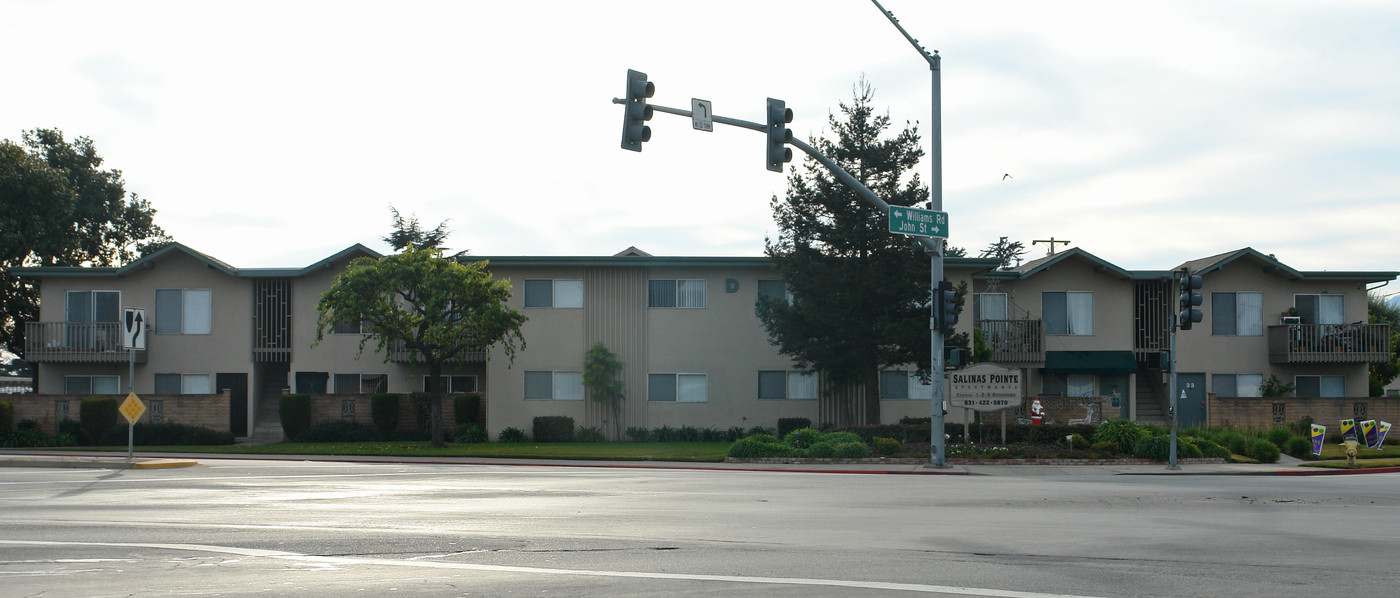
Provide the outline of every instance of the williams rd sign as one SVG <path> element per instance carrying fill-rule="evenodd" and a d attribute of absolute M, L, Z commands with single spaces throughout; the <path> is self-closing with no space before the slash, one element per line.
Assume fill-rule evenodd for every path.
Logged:
<path fill-rule="evenodd" d="M 902 206 L 891 206 L 889 210 L 889 221 L 888 230 L 892 233 L 918 236 L 948 238 L 948 220 L 946 212 L 919 209 Z"/>

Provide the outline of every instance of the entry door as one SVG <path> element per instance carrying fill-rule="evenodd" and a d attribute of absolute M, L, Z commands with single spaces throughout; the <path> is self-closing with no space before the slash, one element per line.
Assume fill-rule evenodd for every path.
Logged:
<path fill-rule="evenodd" d="M 1178 393 L 1177 407 L 1180 426 L 1185 427 L 1205 425 L 1206 420 L 1206 401 L 1207 397 L 1206 378 L 1204 373 L 1177 373 Z M 1185 391 L 1185 400 L 1180 398 L 1181 391 Z"/>
<path fill-rule="evenodd" d="M 1129 405 L 1128 374 L 1105 374 L 1100 376 L 1100 396 L 1110 397 L 1110 402 L 1106 407 L 1106 413 L 1102 414 L 1102 419 L 1106 420 L 1115 417 L 1126 419 L 1130 418 Z"/>
<path fill-rule="evenodd" d="M 216 392 L 221 392 L 226 389 L 230 390 L 229 424 L 231 433 L 236 437 L 243 437 L 248 436 L 248 385 L 246 373 L 217 373 L 216 378 Z"/>

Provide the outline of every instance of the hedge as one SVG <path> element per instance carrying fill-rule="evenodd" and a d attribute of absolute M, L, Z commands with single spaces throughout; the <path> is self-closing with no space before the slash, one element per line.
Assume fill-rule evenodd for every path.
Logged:
<path fill-rule="evenodd" d="M 573 442 L 575 429 L 573 418 L 566 416 L 538 416 L 533 419 L 533 439 L 537 442 Z"/>
<path fill-rule="evenodd" d="M 14 412 L 12 403 L 5 401 L 0 401 L 0 435 L 10 432 L 13 428 L 14 424 Z"/>
<path fill-rule="evenodd" d="M 298 440 L 298 436 L 311 428 L 311 412 L 310 395 L 302 393 L 283 395 L 279 400 L 279 415 L 284 432 L 288 439 L 294 441 Z"/>
<path fill-rule="evenodd" d="M 376 393 L 371 396 L 371 411 L 373 426 L 382 434 L 389 434 L 398 428 L 400 395 L 389 393 Z"/>
<path fill-rule="evenodd" d="M 472 392 L 453 396 L 454 415 L 456 425 L 471 424 L 485 425 L 484 419 L 481 415 L 482 396 Z"/>
<path fill-rule="evenodd" d="M 93 396 L 82 399 L 80 410 L 80 419 L 85 441 L 89 444 L 98 444 L 107 432 L 115 427 L 119 416 L 118 405 L 116 399 L 112 397 L 101 397 Z"/>

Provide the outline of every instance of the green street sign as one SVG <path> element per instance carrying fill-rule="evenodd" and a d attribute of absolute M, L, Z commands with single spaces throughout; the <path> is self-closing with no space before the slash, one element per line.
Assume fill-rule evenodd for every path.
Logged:
<path fill-rule="evenodd" d="M 888 229 L 890 233 L 929 237 L 948 238 L 948 221 L 946 212 L 919 209 L 900 206 L 891 206 L 889 210 L 889 224 Z"/>

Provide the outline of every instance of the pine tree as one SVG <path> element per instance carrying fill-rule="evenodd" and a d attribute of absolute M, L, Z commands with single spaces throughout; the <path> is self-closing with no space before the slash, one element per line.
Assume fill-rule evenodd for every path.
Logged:
<path fill-rule="evenodd" d="M 781 353 L 792 358 L 800 370 L 818 371 L 828 385 L 862 385 L 865 390 L 864 422 L 880 424 L 879 379 L 881 370 L 911 364 L 926 374 L 930 365 L 927 301 L 930 296 L 930 260 L 919 244 L 907 237 L 888 233 L 887 213 L 867 204 L 810 157 L 800 171 L 793 169 L 785 198 L 772 198 L 773 215 L 781 231 L 777 239 L 766 241 L 766 253 L 783 277 L 793 300 L 761 296 L 755 311 Z M 890 127 L 890 117 L 874 114 L 872 87 L 863 79 L 853 87 L 853 102 L 840 104 L 840 118 L 833 114 L 828 118 L 834 139 L 817 138 L 810 143 L 891 205 L 914 206 L 929 200 L 929 191 L 912 171 L 923 155 L 916 126 L 908 123 L 892 137 L 881 138 Z"/>

